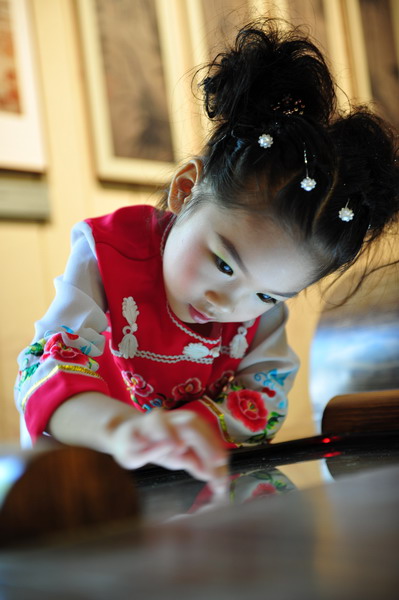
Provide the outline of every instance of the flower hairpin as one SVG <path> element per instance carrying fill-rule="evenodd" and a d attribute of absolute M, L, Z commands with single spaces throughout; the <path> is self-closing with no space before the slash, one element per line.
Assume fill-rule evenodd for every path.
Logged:
<path fill-rule="evenodd" d="M 338 213 L 339 217 L 342 221 L 347 222 L 351 221 L 354 217 L 354 211 L 348 207 L 348 203 L 349 201 L 348 200 L 345 206 L 346 207 L 341 208 Z"/>
<path fill-rule="evenodd" d="M 260 135 L 258 139 L 258 142 L 261 147 L 267 149 L 271 147 L 273 143 L 273 137 L 269 134 L 263 133 L 265 134 Z"/>
<path fill-rule="evenodd" d="M 316 180 L 310 177 L 309 178 L 308 170 L 308 166 L 306 148 L 305 146 L 304 151 L 304 159 L 306 171 L 306 175 L 304 179 L 302 179 L 300 186 L 306 191 L 311 191 L 315 188 L 316 184 Z"/>
<path fill-rule="evenodd" d="M 296 115 L 303 115 L 306 108 L 304 102 L 300 99 L 295 99 L 295 101 L 289 93 L 278 102 L 271 106 L 272 110 L 279 112 L 287 116 Z"/>

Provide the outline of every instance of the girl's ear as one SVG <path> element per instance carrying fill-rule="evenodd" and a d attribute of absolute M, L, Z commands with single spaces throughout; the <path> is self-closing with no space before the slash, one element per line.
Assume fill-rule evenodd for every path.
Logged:
<path fill-rule="evenodd" d="M 174 175 L 170 185 L 168 196 L 168 207 L 171 212 L 178 214 L 181 210 L 184 204 L 190 196 L 194 186 L 199 180 L 202 172 L 203 164 L 201 159 L 197 158 L 194 158 L 179 168 Z"/>

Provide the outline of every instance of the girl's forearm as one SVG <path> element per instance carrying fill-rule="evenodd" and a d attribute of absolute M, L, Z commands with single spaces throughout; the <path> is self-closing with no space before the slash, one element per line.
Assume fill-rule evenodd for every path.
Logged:
<path fill-rule="evenodd" d="M 120 423 L 139 414 L 135 409 L 117 400 L 97 392 L 87 392 L 71 397 L 59 406 L 50 419 L 48 430 L 51 435 L 60 442 L 67 444 L 85 446 L 103 452 L 112 453 L 111 441 L 113 433 Z"/>

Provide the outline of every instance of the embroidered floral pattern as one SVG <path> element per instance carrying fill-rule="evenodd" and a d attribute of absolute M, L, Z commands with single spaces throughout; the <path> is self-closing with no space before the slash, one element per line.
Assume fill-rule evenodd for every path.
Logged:
<path fill-rule="evenodd" d="M 62 341 L 66 347 L 70 347 L 78 350 L 86 355 L 90 355 L 93 350 L 93 345 L 87 339 L 83 338 L 68 326 L 62 324 L 61 329 L 64 331 L 56 330 L 49 330 L 45 332 L 45 338 L 39 341 L 43 343 L 43 348 L 50 339 L 57 335 L 61 335 Z"/>
<path fill-rule="evenodd" d="M 220 377 L 207 388 L 208 394 L 211 396 L 217 396 L 223 392 L 228 384 L 234 380 L 234 371 L 228 370 L 223 373 Z"/>
<path fill-rule="evenodd" d="M 264 429 L 267 424 L 267 415 L 268 413 L 260 393 L 256 391 L 247 389 L 230 392 L 227 397 L 227 407 L 235 418 L 241 421 L 249 429 L 254 432 L 257 432 Z"/>
<path fill-rule="evenodd" d="M 47 339 L 42 339 L 37 342 L 28 346 L 24 354 L 25 358 L 24 357 L 23 367 L 18 373 L 18 380 L 16 386 L 18 390 L 19 390 L 24 382 L 34 375 L 40 364 L 37 359 L 38 357 L 42 356 L 44 347 Z"/>
<path fill-rule="evenodd" d="M 129 371 L 122 371 L 122 375 L 125 382 L 128 390 L 131 396 L 137 396 L 147 397 L 154 392 L 154 388 L 148 383 L 138 374 L 133 373 Z"/>
<path fill-rule="evenodd" d="M 69 326 L 63 325 L 62 328 L 67 332 L 63 334 L 64 343 L 66 343 L 66 337 L 70 346 L 75 348 L 79 348 L 79 350 L 85 354 L 90 354 L 93 349 L 92 344 L 85 339 L 81 337 L 73 331 Z"/>
<path fill-rule="evenodd" d="M 88 347 L 77 348 L 67 345 L 64 340 L 66 336 L 73 343 L 80 337 L 67 327 L 62 327 L 66 331 L 62 333 L 57 333 L 48 339 L 43 338 L 28 346 L 25 352 L 24 368 L 19 371 L 17 388 L 19 389 L 25 381 L 34 375 L 40 364 L 49 358 L 52 358 L 62 363 L 80 365 L 92 371 L 96 371 L 99 366 L 97 362 L 88 356 L 84 351 Z"/>
<path fill-rule="evenodd" d="M 286 416 L 287 401 L 285 397 L 277 398 L 278 390 L 282 388 L 276 385 L 277 381 L 284 381 L 289 374 L 280 375 L 277 371 L 271 371 L 272 375 L 265 373 L 258 373 L 253 376 L 255 380 L 264 384 L 260 389 L 254 390 L 243 387 L 239 380 L 235 379 L 233 372 L 227 371 L 207 390 L 210 396 L 215 388 L 220 390 L 212 401 L 210 406 L 215 406 L 214 411 L 217 415 L 226 440 L 231 441 L 227 439 L 223 413 L 218 414 L 217 405 L 225 403 L 232 416 L 256 434 L 243 441 L 244 444 L 259 444 L 269 441 L 280 427 L 281 422 Z M 268 399 L 272 400 L 272 406 L 282 412 L 268 408 Z M 273 390 L 272 386 L 278 388 Z M 274 398 L 278 400 L 277 404 Z"/>
<path fill-rule="evenodd" d="M 158 406 L 162 406 L 166 409 L 172 409 L 194 399 L 201 397 L 204 391 L 201 381 L 197 378 L 190 378 L 183 383 L 176 385 L 172 390 L 172 397 L 167 397 L 163 394 L 154 390 L 153 386 L 146 381 L 141 375 L 128 371 L 122 371 L 122 375 L 131 399 L 136 408 L 148 411 Z"/>
<path fill-rule="evenodd" d="M 204 390 L 201 381 L 197 378 L 190 378 L 184 383 L 180 384 L 176 386 L 172 389 L 172 394 L 173 398 L 177 401 L 185 400 L 188 401 L 198 398 L 202 395 Z"/>
<path fill-rule="evenodd" d="M 35 363 L 35 364 L 27 366 L 27 367 L 23 369 L 18 372 L 18 381 L 17 388 L 20 389 L 21 385 L 28 379 L 33 376 L 39 366 L 39 363 Z"/>
<path fill-rule="evenodd" d="M 280 426 L 280 421 L 285 419 L 286 415 L 279 413 L 275 411 L 271 411 L 268 415 L 267 425 L 264 430 L 260 433 L 250 437 L 246 441 L 246 443 L 253 444 L 258 444 L 266 442 L 271 439 Z"/>
<path fill-rule="evenodd" d="M 163 395 L 162 396 L 162 405 L 164 409 L 169 410 L 176 408 L 180 406 L 185 403 L 182 401 L 178 401 L 171 397 L 167 397 Z"/>
<path fill-rule="evenodd" d="M 263 387 L 261 391 L 261 392 L 266 394 L 268 397 L 272 398 L 276 396 L 276 391 L 271 389 L 272 388 L 267 387 Z"/>
<path fill-rule="evenodd" d="M 137 402 L 137 406 L 141 408 L 143 410 L 147 412 L 149 412 L 155 408 L 164 406 L 163 405 L 163 399 L 156 397 L 152 399 L 147 399 L 146 403 L 138 404 Z"/>
<path fill-rule="evenodd" d="M 154 408 L 163 406 L 164 402 L 164 395 L 155 392 L 153 386 L 144 380 L 144 379 L 141 375 L 127 371 L 122 371 L 122 375 L 131 399 L 133 405 L 139 410 L 148 412 L 154 409 Z"/>
<path fill-rule="evenodd" d="M 61 333 L 58 333 L 49 339 L 46 343 L 43 349 L 43 353 L 40 358 L 40 362 L 42 362 L 50 357 L 58 361 L 66 363 L 78 364 L 95 371 L 98 367 L 98 363 L 78 349 L 65 344 Z M 73 340 L 79 338 L 75 334 L 67 333 L 68 338 Z"/>
<path fill-rule="evenodd" d="M 25 355 L 42 356 L 46 342 L 46 338 L 44 338 L 33 344 L 28 346 L 26 350 Z"/>
<path fill-rule="evenodd" d="M 61 334 L 57 334 L 49 339 L 46 344 L 42 355 L 40 359 L 41 362 L 51 357 L 58 361 L 71 363 L 85 365 L 87 364 L 87 356 L 78 350 L 74 348 L 65 345 Z"/>
<path fill-rule="evenodd" d="M 254 375 L 254 380 L 257 382 L 261 382 L 263 386 L 266 386 L 271 389 L 274 389 L 276 386 L 283 387 L 287 378 L 292 374 L 292 371 L 284 372 L 278 372 L 276 368 L 272 370 L 267 372 L 259 372 Z"/>

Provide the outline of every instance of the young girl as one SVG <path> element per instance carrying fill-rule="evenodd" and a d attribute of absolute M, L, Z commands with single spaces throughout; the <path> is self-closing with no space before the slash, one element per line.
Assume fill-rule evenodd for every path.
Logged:
<path fill-rule="evenodd" d="M 33 441 L 45 433 L 67 444 L 84 445 L 110 454 L 125 468 L 136 468 L 149 462 L 173 469 L 183 469 L 217 487 L 226 477 L 227 449 L 268 441 L 277 433 L 287 413 L 287 395 L 299 363 L 287 345 L 284 330 L 287 314 L 284 301 L 330 273 L 345 270 L 384 230 L 398 213 L 398 168 L 394 160 L 393 139 L 382 122 L 363 108 L 342 117 L 335 112 L 335 90 L 323 57 L 314 45 L 295 31 L 281 34 L 272 22 L 245 27 L 239 34 L 234 48 L 214 59 L 203 82 L 206 112 L 215 125 L 201 155 L 177 168 L 161 209 L 137 205 L 77 224 L 72 233 L 72 252 L 64 274 L 55 280 L 56 296 L 46 315 L 36 325 L 35 339 L 20 355 L 17 401 Z"/>

